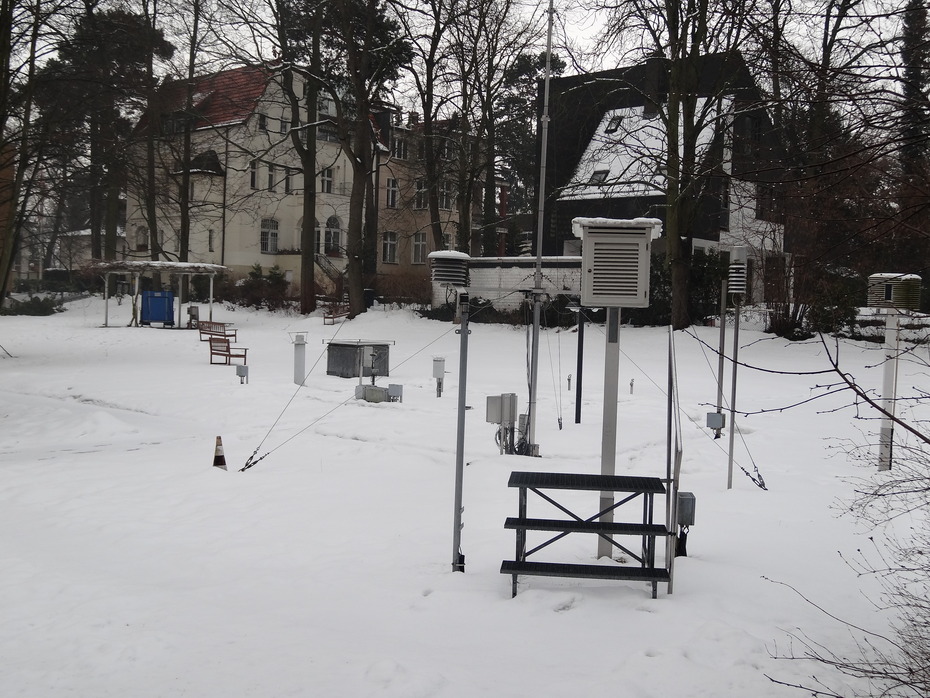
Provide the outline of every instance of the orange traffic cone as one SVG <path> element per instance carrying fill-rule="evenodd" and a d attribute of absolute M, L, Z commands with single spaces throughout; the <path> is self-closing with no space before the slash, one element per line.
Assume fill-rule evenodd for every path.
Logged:
<path fill-rule="evenodd" d="M 217 435 L 213 466 L 227 470 L 226 462 L 223 449 L 221 437 Z"/>

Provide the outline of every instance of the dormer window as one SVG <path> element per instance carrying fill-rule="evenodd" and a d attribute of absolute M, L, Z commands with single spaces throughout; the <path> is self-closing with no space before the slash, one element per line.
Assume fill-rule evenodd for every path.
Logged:
<path fill-rule="evenodd" d="M 595 170 L 592 174 L 587 184 L 594 185 L 600 185 L 605 183 L 609 175 L 609 170 Z"/>
<path fill-rule="evenodd" d="M 623 120 L 622 116 L 618 115 L 613 115 L 610 119 L 606 128 L 606 134 L 612 134 L 618 131 L 621 125 Z"/>

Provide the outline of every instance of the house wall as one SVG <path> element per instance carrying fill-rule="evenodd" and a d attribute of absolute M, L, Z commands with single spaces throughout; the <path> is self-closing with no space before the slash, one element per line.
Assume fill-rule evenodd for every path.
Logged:
<path fill-rule="evenodd" d="M 195 155 L 211 150 L 216 152 L 225 175 L 192 173 L 191 225 L 188 261 L 221 264 L 228 267 L 235 277 L 245 277 L 257 263 L 265 272 L 276 264 L 295 285 L 300 285 L 300 236 L 305 178 L 300 171 L 300 162 L 290 143 L 290 136 L 281 132 L 280 123 L 289 121 L 280 88 L 272 81 L 254 112 L 245 122 L 197 130 L 192 135 L 192 150 Z M 311 185 L 317 189 L 316 220 L 319 240 L 324 240 L 328 220 L 335 223 L 331 236 L 335 243 L 327 255 L 326 271 L 318 267 L 315 276 L 325 291 L 334 286 L 327 273 L 337 276 L 345 267 L 345 232 L 348 222 L 351 167 L 337 142 L 317 138 L 317 164 L 320 170 L 329 169 L 332 175 L 330 191 L 322 191 L 322 179 L 314 176 Z M 179 254 L 180 213 L 176 194 L 177 184 L 169 174 L 179 159 L 178 141 L 162 140 L 159 144 L 159 185 L 162 192 L 158 207 L 160 239 L 167 255 Z M 130 187 L 128 194 L 127 227 L 135 259 L 148 259 L 147 228 L 137 187 Z M 276 221 L 277 243 L 269 248 L 262 249 L 262 219 Z M 290 193 L 285 192 L 285 174 L 290 171 Z M 317 252 L 325 253 L 323 242 L 319 242 Z M 144 154 L 137 151 L 139 162 L 144 162 Z M 269 182 L 269 164 L 275 168 Z"/>
<path fill-rule="evenodd" d="M 235 276 L 245 276 L 257 263 L 266 271 L 276 264 L 295 285 L 300 284 L 300 232 L 305 181 L 287 133 L 281 133 L 281 123 L 289 123 L 289 110 L 280 87 L 272 80 L 247 120 L 198 130 L 192 134 L 194 156 L 213 149 L 226 175 L 194 173 L 188 261 L 221 264 L 230 268 Z M 429 268 L 425 257 L 437 247 L 433 241 L 428 209 L 416 206 L 416 181 L 424 177 L 418 154 L 419 127 L 396 123 L 393 133 L 407 140 L 406 158 L 382 152 L 377 173 L 378 234 L 376 271 L 378 289 L 389 294 L 413 280 L 428 289 Z M 310 185 L 316 187 L 317 262 L 314 279 L 329 293 L 346 266 L 345 249 L 353 168 L 330 129 L 321 127 L 317 135 L 317 169 L 328 170 L 327 187 L 318 175 Z M 159 187 L 169 195 L 160 196 L 158 225 L 163 246 L 169 257 L 179 253 L 180 220 L 176 180 L 168 174 L 178 168 L 180 135 L 159 142 Z M 127 226 L 135 258 L 150 259 L 147 243 L 147 229 L 137 187 L 130 187 Z M 456 239 L 459 216 L 454 204 L 440 211 L 440 224 L 451 247 Z M 273 219 L 277 224 L 277 252 L 262 248 L 262 219 Z M 392 179 L 397 181 L 398 195 L 394 206 L 387 207 L 388 183 Z M 385 259 L 385 233 L 395 233 L 397 242 Z M 268 164 L 275 165 L 275 191 L 269 190 Z M 290 194 L 284 192 L 285 167 L 292 170 Z M 136 152 L 137 162 L 144 163 L 144 149 Z M 452 183 L 454 169 L 451 163 L 447 169 Z M 252 160 L 258 160 L 257 171 L 251 169 Z"/>

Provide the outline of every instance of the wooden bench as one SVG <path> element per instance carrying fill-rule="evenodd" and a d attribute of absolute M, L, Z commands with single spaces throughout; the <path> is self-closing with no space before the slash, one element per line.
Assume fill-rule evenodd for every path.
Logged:
<path fill-rule="evenodd" d="M 346 317 L 350 314 L 350 310 L 348 304 L 334 304 L 327 306 L 324 312 L 323 321 L 324 325 L 334 325 L 337 318 Z"/>
<path fill-rule="evenodd" d="M 232 347 L 229 339 L 216 337 L 209 338 L 210 352 L 210 363 L 213 364 L 221 363 L 229 366 L 234 359 L 242 359 L 244 366 L 247 361 L 246 357 L 248 349 L 244 347 Z M 214 357 L 220 359 L 220 361 L 214 361 Z"/>
<path fill-rule="evenodd" d="M 654 495 L 665 493 L 665 487 L 660 479 L 647 477 L 552 473 L 513 472 L 507 486 L 519 488 L 519 516 L 506 518 L 505 527 L 516 531 L 516 559 L 502 561 L 500 573 L 512 575 L 512 596 L 517 594 L 517 575 L 546 576 L 641 581 L 649 582 L 652 587 L 652 597 L 656 599 L 658 582 L 670 582 L 669 568 L 655 565 L 656 539 L 668 536 L 667 526 L 653 523 Z M 603 538 L 638 562 L 639 566 L 607 564 L 579 564 L 527 561 L 530 556 L 571 533 L 593 533 Z M 606 509 L 584 520 L 541 490 L 557 490 L 623 492 L 628 495 Z M 532 491 L 571 519 L 527 518 L 527 491 Z M 641 518 L 634 522 L 600 521 L 602 516 L 642 496 Z M 527 551 L 527 531 L 539 531 L 557 534 Z M 641 540 L 640 551 L 636 553 L 614 540 L 612 536 L 635 536 Z"/>
<path fill-rule="evenodd" d="M 228 323 L 224 323 L 204 320 L 198 320 L 198 328 L 200 335 L 200 341 L 205 341 L 212 338 L 221 338 L 229 340 L 236 341 L 237 337 L 237 330 Z"/>

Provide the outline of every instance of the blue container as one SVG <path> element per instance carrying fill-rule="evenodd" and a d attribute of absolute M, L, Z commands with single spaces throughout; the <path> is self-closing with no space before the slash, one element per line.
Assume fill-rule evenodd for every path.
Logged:
<path fill-rule="evenodd" d="M 174 298 L 172 292 L 150 291 L 143 291 L 141 294 L 141 315 L 140 324 L 144 325 L 148 325 L 153 322 L 162 323 L 166 326 L 174 326 Z"/>

